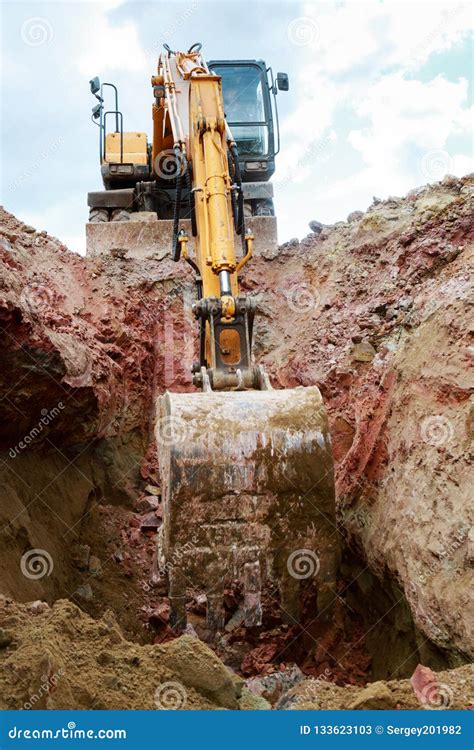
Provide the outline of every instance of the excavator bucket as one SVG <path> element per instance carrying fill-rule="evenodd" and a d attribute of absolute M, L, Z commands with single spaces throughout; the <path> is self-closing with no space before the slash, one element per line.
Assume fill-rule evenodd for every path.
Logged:
<path fill-rule="evenodd" d="M 189 593 L 203 592 L 207 598 L 207 626 L 211 634 L 225 627 L 224 589 L 238 581 L 242 595 L 241 619 L 248 627 L 262 623 L 262 596 L 266 591 L 279 600 L 284 617 L 290 623 L 300 620 L 301 587 L 312 583 L 316 588 L 318 615 L 330 619 L 338 555 L 338 537 L 335 525 L 335 500 L 332 454 L 326 414 L 318 387 L 299 388 L 285 390 L 243 391 L 166 394 L 159 398 L 156 429 L 163 497 L 163 525 L 159 535 L 157 560 L 160 572 L 169 578 L 172 626 L 181 631 L 186 625 L 186 599 Z"/>

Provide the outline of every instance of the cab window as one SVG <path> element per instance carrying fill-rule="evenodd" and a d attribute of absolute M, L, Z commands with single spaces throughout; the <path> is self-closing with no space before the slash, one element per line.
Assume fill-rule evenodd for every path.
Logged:
<path fill-rule="evenodd" d="M 268 130 L 266 122 L 261 70 L 251 65 L 247 66 L 215 65 L 211 70 L 222 77 L 222 87 L 226 117 L 235 139 L 241 156 L 265 156 L 268 151 Z"/>

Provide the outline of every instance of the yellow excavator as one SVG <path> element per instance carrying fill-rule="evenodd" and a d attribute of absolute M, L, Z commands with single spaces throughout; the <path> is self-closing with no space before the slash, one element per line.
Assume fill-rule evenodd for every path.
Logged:
<path fill-rule="evenodd" d="M 111 115 L 117 119 L 116 131 L 101 139 L 102 174 L 107 191 L 129 191 L 121 204 L 123 195 L 89 199 L 92 223 L 101 223 L 106 232 L 112 223 L 122 222 L 117 213 L 147 210 L 169 224 L 168 192 L 173 190 L 171 251 L 174 261 L 185 260 L 195 272 L 196 300 L 193 309 L 199 328 L 199 360 L 191 366 L 196 393 L 166 393 L 157 399 L 156 430 L 162 487 L 163 522 L 158 539 L 158 570 L 168 578 L 172 625 L 179 631 L 186 627 L 189 595 L 206 594 L 207 626 L 210 639 L 230 626 L 224 602 L 226 588 L 232 586 L 240 593 L 241 606 L 230 622 L 258 627 L 265 617 L 265 603 L 276 598 L 288 623 L 300 620 L 304 589 L 315 591 L 313 617 L 330 618 L 338 556 L 338 536 L 335 525 L 333 462 L 326 412 L 317 386 L 274 391 L 262 365 L 255 364 L 252 353 L 255 300 L 241 292 L 238 279 L 260 239 L 246 226 L 250 214 L 272 219 L 273 205 L 268 193 L 246 192 L 242 173 L 260 174 L 263 186 L 275 164 L 268 166 L 269 153 L 274 161 L 273 132 L 264 110 L 270 93 L 277 93 L 273 76 L 265 91 L 268 70 L 262 61 L 220 61 L 207 65 L 198 43 L 185 52 L 173 52 L 166 44 L 153 77 L 153 139 L 148 147 L 145 134 L 122 132 L 117 104 Z M 92 118 L 106 119 L 99 79 L 92 79 L 91 88 L 99 100 Z M 122 188 L 110 177 L 121 170 L 128 175 Z M 278 73 L 279 89 L 288 90 L 288 77 Z M 240 68 L 232 79 L 226 67 Z"/>

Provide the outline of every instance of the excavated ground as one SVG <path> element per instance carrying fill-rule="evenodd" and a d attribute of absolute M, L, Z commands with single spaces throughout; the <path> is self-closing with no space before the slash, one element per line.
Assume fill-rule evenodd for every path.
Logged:
<path fill-rule="evenodd" d="M 170 627 L 167 589 L 153 577 L 155 537 L 161 522 L 161 501 L 152 428 L 154 399 L 165 390 L 191 390 L 187 366 L 194 356 L 193 283 L 186 266 L 163 260 L 140 261 L 119 256 L 87 260 L 71 253 L 56 239 L 23 224 L 3 210 L 0 216 L 0 334 L 3 340 L 0 373 L 0 593 L 0 707 L 99 708 L 229 708 L 470 707 L 474 702 L 472 611 L 469 599 L 474 555 L 470 493 L 470 441 L 472 437 L 472 389 L 466 366 L 473 355 L 469 311 L 473 242 L 473 178 L 450 179 L 384 202 L 376 201 L 368 211 L 281 247 L 278 254 L 263 252 L 246 271 L 245 288 L 259 296 L 261 312 L 256 333 L 258 360 L 265 364 L 275 387 L 318 384 L 328 407 L 337 471 L 339 538 L 344 549 L 333 625 L 321 633 L 311 585 L 306 590 L 300 624 L 286 625 L 272 592 L 266 594 L 264 624 L 259 628 L 231 627 L 211 651 L 195 635 L 204 633 L 205 603 L 198 592 L 189 591 L 189 634 L 179 639 Z M 242 600 L 238 585 L 226 590 L 227 620 L 231 621 Z"/>

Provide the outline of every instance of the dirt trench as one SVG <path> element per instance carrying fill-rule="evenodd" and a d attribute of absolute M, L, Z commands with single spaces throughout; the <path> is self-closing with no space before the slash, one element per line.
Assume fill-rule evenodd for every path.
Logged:
<path fill-rule="evenodd" d="M 243 599 L 237 583 L 225 591 L 227 630 L 218 641 L 206 646 L 205 603 L 200 592 L 188 591 L 188 633 L 182 638 L 170 628 L 167 584 L 154 578 L 155 537 L 163 519 L 155 448 L 152 437 L 154 398 L 165 390 L 187 391 L 192 387 L 185 362 L 191 357 L 195 336 L 189 304 L 193 289 L 188 271 L 165 260 L 140 261 L 123 258 L 83 259 L 67 251 L 60 241 L 26 226 L 4 211 L 1 216 L 0 330 L 2 336 L 0 466 L 0 678 L 6 707 L 162 708 L 161 685 L 175 685 L 167 697 L 178 708 L 229 708 L 468 707 L 474 703 L 472 666 L 473 640 L 468 594 L 472 571 L 471 508 L 468 501 L 472 390 L 465 372 L 472 348 L 467 309 L 473 230 L 473 178 L 451 179 L 375 205 L 363 216 L 329 227 L 299 243 L 287 243 L 272 260 L 258 257 L 243 279 L 246 290 L 260 294 L 273 319 L 262 313 L 257 324 L 257 358 L 267 366 L 275 387 L 318 384 L 328 407 L 336 463 L 338 532 L 342 553 L 334 618 L 323 629 L 318 622 L 315 589 L 311 580 L 302 589 L 302 617 L 296 625 L 284 622 L 275 592 L 266 591 L 263 626 L 249 629 L 232 621 Z M 206 677 L 211 664 L 219 677 L 210 685 Z"/>

